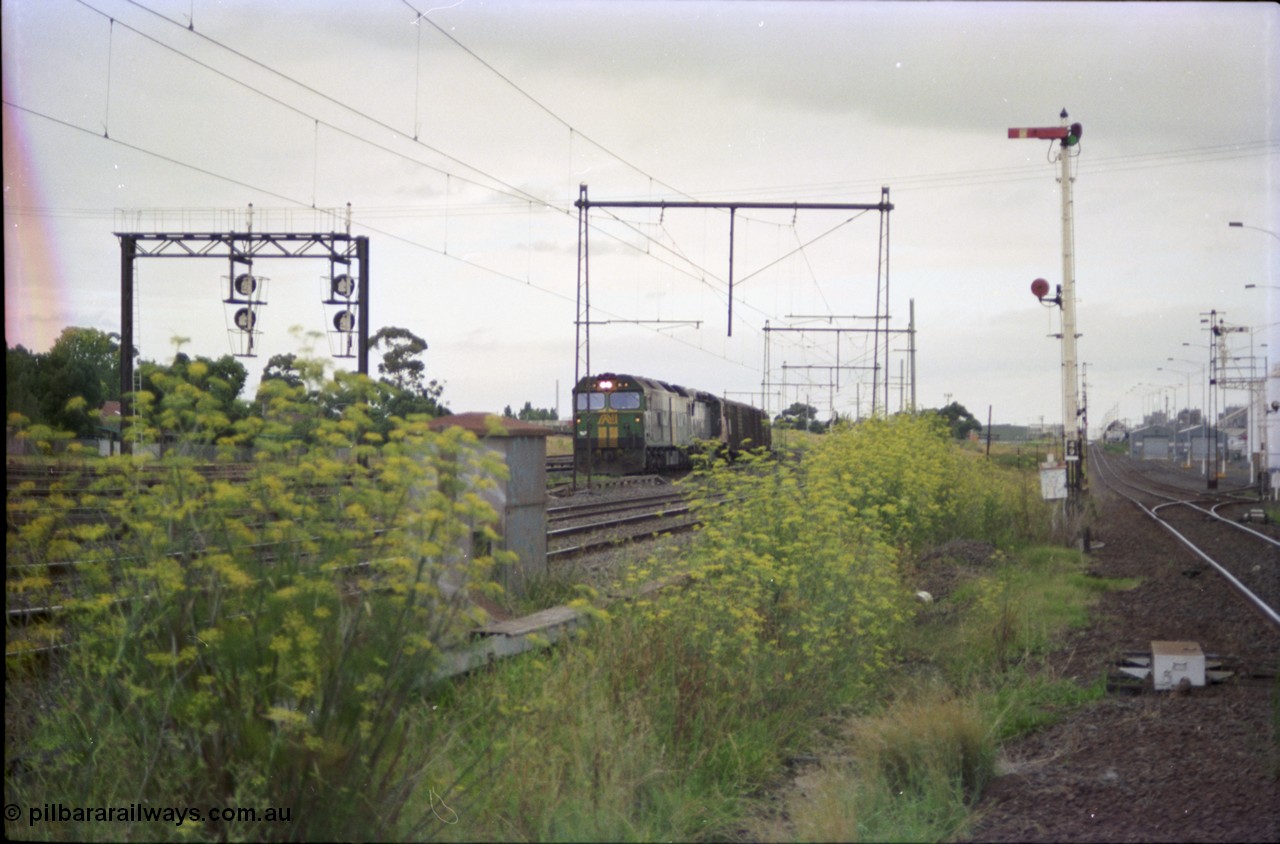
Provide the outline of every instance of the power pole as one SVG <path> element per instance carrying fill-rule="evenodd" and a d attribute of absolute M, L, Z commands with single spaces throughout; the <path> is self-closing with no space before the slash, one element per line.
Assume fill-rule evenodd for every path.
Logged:
<path fill-rule="evenodd" d="M 910 374 L 910 412 L 913 414 L 917 412 L 916 379 L 916 370 L 915 317 L 914 299 L 909 299 L 909 324 L 908 328 L 909 344 Z"/>

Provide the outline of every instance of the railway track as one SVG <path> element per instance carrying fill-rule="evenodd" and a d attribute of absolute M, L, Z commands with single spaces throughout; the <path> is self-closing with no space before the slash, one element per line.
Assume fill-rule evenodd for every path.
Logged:
<path fill-rule="evenodd" d="M 683 491 L 669 490 L 657 493 L 643 492 L 635 487 L 617 495 L 602 499 L 553 506 L 548 509 L 548 562 L 553 563 L 616 547 L 623 544 L 691 530 L 700 524 L 689 508 Z"/>
<path fill-rule="evenodd" d="M 120 517 L 114 499 L 167 480 L 162 472 L 145 472 L 90 493 L 98 480 L 108 480 L 92 467 L 71 468 L 10 464 L 8 502 L 23 501 L 25 506 L 7 508 L 8 527 L 11 532 L 34 520 L 54 517 L 70 525 L 115 525 L 105 537 L 84 544 L 67 560 L 7 561 L 5 577 L 38 585 L 7 591 L 6 614 L 9 627 L 46 624 L 65 611 L 68 600 L 91 588 L 82 575 L 89 569 L 116 579 L 124 576 L 135 560 L 119 550 Z M 682 493 L 671 488 L 666 478 L 626 478 L 578 493 L 572 501 L 551 497 L 547 513 L 549 562 L 589 558 L 588 567 L 607 564 L 607 552 L 623 545 L 690 530 L 698 525 Z M 246 544 L 238 548 L 268 565 L 283 552 L 297 556 L 300 545 L 316 537 L 294 537 L 289 540 Z M 207 481 L 242 482 L 248 478 L 250 466 L 211 464 L 192 467 Z M 199 552 L 202 542 L 194 541 L 191 548 L 168 555 L 180 562 Z M 236 518 L 248 518 L 250 513 L 238 513 Z M 250 524 L 260 528 L 260 516 Z M 367 569 L 368 562 L 354 568 Z"/>
<path fill-rule="evenodd" d="M 1061 720 L 1002 746 L 1008 772 L 988 785 L 965 841 L 1280 841 L 1280 806 L 1277 802 L 1276 674 L 1280 661 L 1280 629 L 1271 625 L 1204 561 L 1190 552 L 1148 509 L 1164 517 L 1204 521 L 1206 529 L 1239 536 L 1254 565 L 1275 557 L 1271 546 L 1173 501 L 1186 500 L 1211 511 L 1218 501 L 1249 498 L 1226 494 L 1235 481 L 1222 478 L 1218 496 L 1206 495 L 1204 476 L 1161 461 L 1138 462 L 1092 451 L 1090 513 L 1096 543 L 1088 555 L 1088 575 L 1131 586 L 1100 594 L 1085 625 L 1065 634 L 1041 671 L 1087 688 L 1105 676 L 1106 697 L 1061 713 Z M 1204 656 L 1205 685 L 1156 690 L 1155 643 L 1195 643 Z M 1206 552 L 1228 566 L 1226 554 Z M 1225 508 L 1229 519 L 1242 508 Z M 1264 531 L 1273 526 L 1247 525 Z"/>
<path fill-rule="evenodd" d="M 1197 479 L 1160 476 L 1152 469 L 1130 459 L 1107 455 L 1098 447 L 1091 452 L 1096 477 L 1116 494 L 1128 500 L 1169 532 L 1195 556 L 1195 562 L 1183 574 L 1193 578 L 1205 574 L 1223 578 L 1274 627 L 1280 628 L 1280 527 L 1265 522 L 1256 492 L 1248 489 L 1198 490 L 1192 487 Z"/>
<path fill-rule="evenodd" d="M 643 486 L 620 486 L 589 495 L 588 500 L 565 504 L 554 503 L 548 509 L 548 560 L 554 562 L 581 557 L 628 543 L 693 529 L 699 523 L 691 514 L 683 492 L 670 489 L 655 492 Z M 96 551 L 81 559 L 25 563 L 9 562 L 6 567 L 8 578 L 45 574 L 49 579 L 47 586 L 34 592 L 7 596 L 7 615 L 10 623 L 24 623 L 46 619 L 63 611 L 66 598 L 80 589 L 80 572 L 85 566 L 104 567 L 118 576 L 133 558 L 110 553 L 114 543 L 107 539 Z M 257 543 L 240 547 L 270 561 L 284 546 L 305 542 L 306 536 L 284 542 Z M 67 517 L 76 522 L 104 522 L 109 515 L 106 509 L 86 508 L 84 514 L 72 513 Z M 183 553 L 175 552 L 169 556 L 184 560 L 193 550 Z M 14 513 L 9 513 L 10 528 L 15 526 Z"/>
<path fill-rule="evenodd" d="M 571 453 L 570 455 L 557 455 L 547 456 L 545 460 L 546 470 L 549 475 L 556 474 L 565 474 L 573 472 L 574 462 L 574 458 Z"/>
<path fill-rule="evenodd" d="M 71 525 L 115 524 L 120 519 L 116 505 L 126 496 L 151 489 L 171 481 L 172 467 L 147 467 L 128 475 L 104 473 L 101 467 L 92 465 L 72 466 L 29 464 L 10 460 L 7 466 L 6 484 L 7 502 L 21 502 L 20 506 L 7 508 L 7 526 L 11 531 L 44 517 L 54 517 Z M 253 465 L 244 463 L 200 463 L 189 467 L 206 483 L 242 484 L 249 481 L 254 471 Z M 308 494 L 313 501 L 331 496 L 331 485 L 317 487 Z M 77 502 L 73 507 L 66 504 L 67 497 Z"/>

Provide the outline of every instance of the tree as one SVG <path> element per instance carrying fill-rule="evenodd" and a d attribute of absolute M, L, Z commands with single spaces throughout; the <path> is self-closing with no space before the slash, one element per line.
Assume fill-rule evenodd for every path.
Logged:
<path fill-rule="evenodd" d="M 935 412 L 945 420 L 950 428 L 953 437 L 957 439 L 966 439 L 970 432 L 981 432 L 982 426 L 978 421 L 964 406 L 957 402 L 953 402 Z"/>
<path fill-rule="evenodd" d="M 35 422 L 70 431 L 81 437 L 94 437 L 99 421 L 98 410 L 106 400 L 119 400 L 119 352 L 118 335 L 92 328 L 67 327 L 47 353 L 33 353 L 21 346 L 7 350 L 6 361 L 7 379 L 6 395 L 7 411 L 20 413 Z"/>
<path fill-rule="evenodd" d="M 517 414 L 518 419 L 524 421 L 554 421 L 558 419 L 558 415 L 554 409 L 550 409 L 534 408 L 530 402 L 526 401 L 523 407 Z"/>
<path fill-rule="evenodd" d="M 799 402 L 795 402 L 775 418 L 775 424 L 779 427 L 800 430 L 811 430 L 814 425 L 818 425 L 818 433 L 825 428 L 821 424 L 816 422 L 817 408 L 811 405 Z"/>
<path fill-rule="evenodd" d="M 141 361 L 137 367 L 141 389 L 153 395 L 157 406 L 163 405 L 166 396 L 175 384 L 184 383 L 197 384 L 213 399 L 229 425 L 245 417 L 249 414 L 249 404 L 238 399 L 249 375 L 243 363 L 228 353 L 216 359 L 203 356 L 192 358 L 182 352 L 177 352 L 172 363 L 166 366 L 150 361 Z"/>
<path fill-rule="evenodd" d="M 293 387 L 302 386 L 304 377 L 297 367 L 297 355 L 290 353 L 273 355 L 268 361 L 261 376 L 261 382 L 272 380 L 281 380 Z"/>
<path fill-rule="evenodd" d="M 378 364 L 378 371 L 385 381 L 400 390 L 419 395 L 425 391 L 423 381 L 426 364 L 419 358 L 428 348 L 426 341 L 407 329 L 396 327 L 385 327 L 378 330 L 369 341 L 369 349 L 384 347 L 382 362 Z"/>
<path fill-rule="evenodd" d="M 15 348 L 6 348 L 6 414 L 18 413 L 34 422 L 40 422 L 40 402 L 41 384 L 40 369 L 44 356 L 33 352 L 20 345 Z"/>
<path fill-rule="evenodd" d="M 425 381 L 425 364 L 421 357 L 428 347 L 426 341 L 407 329 L 396 327 L 384 327 L 374 334 L 369 343 L 370 349 L 384 347 L 382 361 L 378 365 L 381 383 L 391 388 L 381 403 L 383 417 L 399 416 L 403 418 L 416 413 L 438 416 L 448 414 L 448 408 L 439 400 L 444 386 L 435 380 Z"/>
<path fill-rule="evenodd" d="M 192 381 L 200 383 L 227 408 L 238 398 L 247 380 L 248 372 L 242 363 L 232 355 L 226 354 L 215 360 L 206 356 L 197 356 L 193 359 L 184 353 L 180 352 L 175 355 L 173 362 L 167 366 L 144 360 L 138 367 L 143 388 L 153 393 L 160 402 L 166 389 L 155 381 L 155 374 L 160 373 L 179 377 L 184 381 Z M 201 373 L 198 378 L 193 378 L 191 368 L 198 364 L 197 371 Z"/>
<path fill-rule="evenodd" d="M 72 359 L 55 359 L 48 356 L 41 367 L 40 420 L 56 428 L 73 432 L 79 437 L 92 437 L 96 432 L 98 421 L 97 412 L 105 400 L 101 382 L 91 365 L 87 361 Z"/>

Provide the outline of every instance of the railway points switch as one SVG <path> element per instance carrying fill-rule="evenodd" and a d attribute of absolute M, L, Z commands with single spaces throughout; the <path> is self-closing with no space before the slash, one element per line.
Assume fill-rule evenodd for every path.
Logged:
<path fill-rule="evenodd" d="M 1183 641 L 1151 641 L 1153 686 L 1155 690 L 1167 690 L 1175 688 L 1185 679 L 1193 686 L 1204 686 L 1206 682 L 1204 653 L 1198 643 Z"/>

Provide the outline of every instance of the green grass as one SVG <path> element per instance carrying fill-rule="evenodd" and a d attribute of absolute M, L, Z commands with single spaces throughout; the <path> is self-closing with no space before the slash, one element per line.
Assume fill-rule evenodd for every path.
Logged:
<path fill-rule="evenodd" d="M 546 447 L 546 454 L 548 457 L 559 456 L 565 456 L 573 454 L 573 440 L 572 436 L 559 434 L 553 434 L 545 437 Z"/>
<path fill-rule="evenodd" d="M 729 673 L 696 646 L 680 610 L 686 590 L 717 588 L 714 578 L 634 607 L 620 607 L 611 621 L 572 646 L 500 665 L 451 689 L 449 709 L 456 712 L 490 711 L 458 732 L 445 721 L 425 739 L 443 748 L 427 778 L 435 794 L 444 782 L 462 783 L 443 797 L 459 820 L 434 827 L 431 834 L 451 840 L 715 839 L 747 827 L 755 836 L 818 840 L 944 840 L 963 834 L 972 806 L 991 777 L 1000 741 L 1046 726 L 1103 693 L 1101 683 L 1085 686 L 1044 673 L 1044 658 L 1064 632 L 1087 623 L 1087 608 L 1104 590 L 1132 587 L 1131 581 L 1103 581 L 1087 576 L 1081 554 L 1057 547 L 1032 547 L 1002 556 L 949 599 L 958 609 L 901 629 L 894 649 L 905 658 L 871 685 L 766 660 L 742 663 Z M 831 715 L 853 713 L 835 739 L 843 751 L 809 778 L 786 831 L 753 826 L 757 795 L 776 789 L 785 756 L 832 744 Z M 835 662 L 861 659 L 856 641 Z M 786 483 L 769 487 L 770 496 L 785 495 Z M 665 559 L 669 567 L 691 562 Z"/>
<path fill-rule="evenodd" d="M 698 696 L 701 670 L 681 663 L 673 648 L 643 651 L 637 638 L 645 635 L 633 619 L 619 618 L 568 648 L 505 662 L 448 690 L 438 707 L 456 716 L 486 712 L 458 728 L 453 718 L 422 726 L 422 740 L 443 746 L 437 762 L 428 770 L 427 784 L 438 793 L 461 777 L 461 786 L 442 798 L 457 814 L 457 824 L 436 823 L 430 834 L 445 840 L 648 840 L 697 837 L 732 818 L 737 792 L 725 790 L 722 784 L 774 765 L 774 758 L 760 759 L 755 748 L 787 729 L 776 718 L 748 724 L 745 711 L 703 705 Z M 735 739 L 716 747 L 709 739 L 731 725 Z"/>
<path fill-rule="evenodd" d="M 876 712 L 851 722 L 846 761 L 827 765 L 805 782 L 805 794 L 790 806 L 796 840 L 899 841 L 944 841 L 965 835 L 973 804 L 994 772 L 994 761 L 1002 742 L 1050 725 L 1104 694 L 1105 677 L 1084 685 L 1053 674 L 1044 659 L 1064 632 L 1088 623 L 1088 609 L 1102 591 L 1133 588 L 1135 581 L 1095 579 L 1084 573 L 1085 562 L 1079 553 L 1056 547 L 1033 547 L 1011 555 L 993 570 L 966 582 L 948 600 L 957 611 L 929 613 L 904 642 L 905 661 L 891 693 L 883 696 Z"/>

